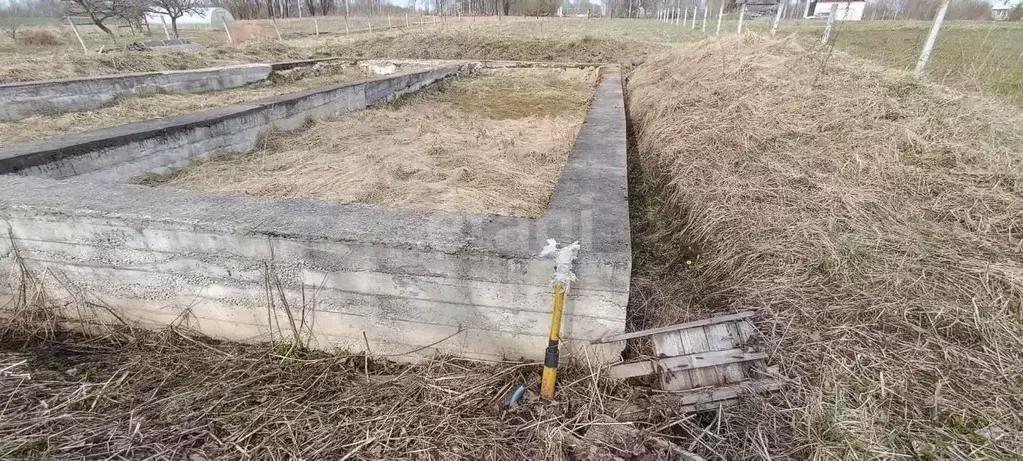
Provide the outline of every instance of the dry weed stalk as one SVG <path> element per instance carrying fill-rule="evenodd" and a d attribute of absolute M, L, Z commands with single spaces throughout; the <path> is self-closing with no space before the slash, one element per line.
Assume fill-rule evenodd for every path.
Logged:
<path fill-rule="evenodd" d="M 662 440 L 673 435 L 653 431 L 675 416 L 669 409 L 639 426 L 651 428 L 641 438 L 619 446 L 596 445 L 584 437 L 588 430 L 609 424 L 631 398 L 629 388 L 598 379 L 597 370 L 567 367 L 556 404 L 529 403 L 512 409 L 506 403 L 514 388 L 540 373 L 539 363 L 488 363 L 440 356 L 411 366 L 370 359 L 361 354 L 296 351 L 283 361 L 278 348 L 213 342 L 173 328 L 159 333 L 136 331 L 129 337 L 109 332 L 105 341 L 62 333 L 55 341 L 4 334 L 0 353 L 0 456 L 28 458 L 300 459 L 563 459 L 581 444 L 594 453 L 614 453 L 629 459 L 682 459 L 663 455 L 681 451 Z M 636 452 L 648 457 L 630 458 Z"/>
<path fill-rule="evenodd" d="M 779 397 L 728 412 L 709 441 L 727 458 L 768 458 L 857 459 L 918 456 L 928 459 L 1010 458 L 1023 447 L 1023 339 L 1023 259 L 1020 254 L 1023 214 L 1022 116 L 1017 110 L 989 99 L 957 93 L 835 53 L 822 74 L 816 58 L 790 41 L 772 41 L 749 35 L 701 42 L 683 51 L 651 57 L 628 77 L 628 106 L 636 137 L 634 194 L 646 198 L 636 202 L 637 257 L 632 310 L 636 328 L 677 322 L 736 307 L 760 308 L 760 327 L 772 340 L 774 359 L 793 382 Z"/>

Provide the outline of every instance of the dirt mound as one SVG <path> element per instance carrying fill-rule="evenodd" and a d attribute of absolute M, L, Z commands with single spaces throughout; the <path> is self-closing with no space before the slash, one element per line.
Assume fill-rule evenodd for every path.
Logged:
<path fill-rule="evenodd" d="M 425 59 L 476 59 L 577 62 L 623 62 L 645 53 L 654 45 L 621 41 L 616 39 L 587 37 L 558 39 L 552 38 L 517 38 L 462 31 L 430 31 L 412 32 L 400 35 L 373 36 L 347 43 L 339 44 L 334 54 L 341 56 L 376 58 L 383 56 L 394 58 Z"/>
<path fill-rule="evenodd" d="M 745 458 L 755 452 L 778 457 L 849 459 L 904 455 L 941 458 L 1003 457 L 1020 448 L 1021 410 L 1023 257 L 1019 251 L 1023 234 L 1023 167 L 1018 150 L 1023 143 L 1023 117 L 1017 109 L 980 97 L 963 95 L 844 56 L 806 52 L 794 43 L 747 36 L 702 41 L 684 50 L 651 57 L 629 76 L 628 101 L 636 142 L 636 219 L 638 258 L 630 316 L 638 327 L 662 325 L 740 306 L 761 309 L 760 326 L 773 340 L 774 360 L 793 381 L 781 398 L 735 411 L 724 422 L 715 447 L 728 458 Z"/>

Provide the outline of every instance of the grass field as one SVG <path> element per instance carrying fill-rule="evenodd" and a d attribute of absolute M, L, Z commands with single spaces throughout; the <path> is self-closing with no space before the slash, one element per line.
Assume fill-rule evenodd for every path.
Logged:
<path fill-rule="evenodd" d="M 410 17 L 410 28 L 404 29 L 404 17 L 391 18 L 392 29 L 387 29 L 387 17 L 350 18 L 347 34 L 343 17 L 318 18 L 315 26 L 311 18 L 280 20 L 278 24 L 285 42 L 277 44 L 275 32 L 268 21 L 238 21 L 250 30 L 235 40 L 253 39 L 240 46 L 228 46 L 222 29 L 182 29 L 182 35 L 211 47 L 207 51 L 189 56 L 143 56 L 117 53 L 83 56 L 77 42 L 65 32 L 61 47 L 16 47 L 6 36 L 0 42 L 0 82 L 162 68 L 176 69 L 275 59 L 292 59 L 338 54 L 355 57 L 467 58 L 596 61 L 628 63 L 662 47 L 701 40 L 704 36 L 702 21 L 697 21 L 697 27 L 671 25 L 652 20 L 618 19 L 453 18 L 441 23 L 434 17 Z M 950 21 L 945 23 L 927 72 L 931 79 L 958 89 L 987 92 L 1023 105 L 1023 26 L 1017 22 Z M 927 21 L 861 21 L 836 23 L 834 48 L 897 69 L 913 69 L 931 23 Z M 813 48 L 825 25 L 819 20 L 784 20 L 779 30 L 780 36 L 792 36 L 805 45 Z M 92 49 L 110 45 L 106 37 L 93 27 L 80 27 Z M 769 19 L 746 20 L 746 31 L 768 33 L 770 25 Z M 730 14 L 722 23 L 723 34 L 734 33 L 737 23 Z M 152 29 L 145 39 L 163 39 L 163 30 Z M 716 31 L 717 21 L 711 18 L 706 28 L 709 35 Z M 122 40 L 140 39 L 121 30 Z M 321 35 L 313 35 L 318 25 Z"/>
<path fill-rule="evenodd" d="M 935 81 L 960 89 L 985 91 L 1019 104 L 1023 104 L 1023 26 L 1018 22 L 995 22 L 949 21 L 944 24 L 926 73 Z M 860 22 L 838 22 L 835 31 L 835 48 L 896 69 L 913 71 L 916 65 L 931 24 L 925 21 L 864 21 Z M 797 34 L 803 43 L 810 45 L 822 32 L 821 21 L 789 21 L 779 28 L 779 34 Z M 766 32 L 769 26 L 766 21 L 756 21 L 750 26 L 753 31 Z"/>

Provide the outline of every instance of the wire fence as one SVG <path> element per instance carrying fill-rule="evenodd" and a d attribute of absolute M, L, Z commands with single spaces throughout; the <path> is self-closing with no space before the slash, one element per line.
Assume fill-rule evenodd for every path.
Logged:
<path fill-rule="evenodd" d="M 803 10 L 794 19 L 790 10 L 783 11 L 775 26 L 776 9 L 767 13 L 747 14 L 740 20 L 740 13 L 733 11 L 718 15 L 721 10 L 711 5 L 708 9 L 696 6 L 695 25 L 691 6 L 689 11 L 670 12 L 664 17 L 655 16 L 652 20 L 661 22 L 666 27 L 692 31 L 706 31 L 705 35 L 717 35 L 720 21 L 720 34 L 751 33 L 771 35 L 774 28 L 776 37 L 793 37 L 808 47 L 827 47 L 871 60 L 896 69 L 912 71 L 917 70 L 935 20 L 897 20 L 895 14 L 865 14 L 853 20 L 834 20 L 829 32 L 827 16 L 818 14 L 819 18 L 803 19 Z M 986 91 L 1018 104 L 1023 104 L 1023 22 L 994 20 L 947 20 L 942 23 L 923 72 L 933 80 L 957 88 Z M 703 23 L 705 13 L 707 17 L 706 28 Z"/>
<path fill-rule="evenodd" d="M 319 36 L 349 36 L 354 39 L 381 32 L 409 30 L 444 30 L 446 26 L 473 25 L 478 23 L 495 36 L 542 38 L 570 33 L 586 36 L 607 36 L 632 41 L 685 42 L 719 34 L 752 33 L 771 35 L 777 11 L 751 8 L 745 14 L 722 7 L 719 0 L 707 0 L 697 5 L 644 13 L 645 19 L 557 18 L 526 18 L 483 16 L 434 16 L 417 13 L 363 16 L 322 16 L 269 20 L 236 21 L 226 28 L 224 24 L 179 25 L 180 37 L 205 45 L 218 45 L 256 41 L 294 41 Z M 1023 23 L 1018 21 L 974 20 L 950 20 L 943 23 L 924 73 L 934 80 L 958 88 L 982 90 L 1002 97 L 1016 104 L 1023 104 Z M 807 12 L 806 3 L 791 3 L 783 10 L 774 34 L 779 37 L 793 37 L 809 47 L 825 46 L 872 60 L 896 69 L 915 70 L 934 21 L 893 19 L 902 16 L 896 11 L 859 11 L 854 20 L 836 20 L 822 45 L 828 22 L 820 11 L 808 13 L 822 19 L 802 19 Z M 66 49 L 90 53 L 138 41 L 158 40 L 174 34 L 158 23 L 137 29 L 115 23 L 111 29 L 117 37 L 117 42 L 83 18 L 32 18 L 21 25 L 20 38 L 34 29 L 52 29 Z M 8 34 L 0 37 L 0 52 L 23 53 L 25 48 Z M 72 22 L 83 40 L 78 42 L 71 28 Z"/>
<path fill-rule="evenodd" d="M 86 17 L 34 18 L 0 18 L 0 28 L 5 32 L 0 39 L 0 51 L 14 51 L 37 45 L 50 45 L 54 42 L 88 53 L 118 48 L 131 43 L 178 38 L 202 45 L 209 45 L 263 41 L 280 41 L 325 35 L 346 35 L 357 36 L 370 33 L 410 29 L 434 26 L 443 27 L 450 23 L 494 20 L 488 17 L 445 17 L 414 13 L 402 13 L 368 16 L 316 16 L 300 18 L 245 20 L 204 24 L 178 23 L 176 35 L 170 22 L 143 22 L 136 25 L 118 22 L 104 23 L 110 33 L 105 32 Z M 48 34 L 50 39 L 40 39 Z"/>

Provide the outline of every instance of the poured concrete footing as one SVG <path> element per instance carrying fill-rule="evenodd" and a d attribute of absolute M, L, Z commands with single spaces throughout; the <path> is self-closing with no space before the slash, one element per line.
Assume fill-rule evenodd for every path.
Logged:
<path fill-rule="evenodd" d="M 546 215 L 538 219 L 334 203 L 301 199 L 271 199 L 102 182 L 124 174 L 103 174 L 115 164 L 63 180 L 45 178 L 46 162 L 0 177 L 0 218 L 11 238 L 0 239 L 0 280 L 19 280 L 17 257 L 68 307 L 68 314 L 109 322 L 119 319 L 152 328 L 178 323 L 217 338 L 242 341 L 264 341 L 299 335 L 316 348 L 365 351 L 400 359 L 439 352 L 484 359 L 542 359 L 550 320 L 552 261 L 537 256 L 547 238 L 580 242 L 582 248 L 565 310 L 563 334 L 565 359 L 605 363 L 618 359 L 622 345 L 590 345 L 590 340 L 624 331 L 631 265 L 626 174 L 626 131 L 621 79 L 617 68 L 607 67 Z M 15 298 L 16 287 L 0 285 L 0 298 Z M 72 154 L 56 162 L 75 161 Z"/>
<path fill-rule="evenodd" d="M 195 70 L 150 72 L 112 75 L 106 76 L 0 84 L 0 121 L 18 120 L 36 114 L 88 110 L 98 108 L 125 94 L 175 93 L 193 93 L 233 88 L 266 80 L 272 71 L 272 64 L 248 64 Z"/>
<path fill-rule="evenodd" d="M 124 181 L 143 173 L 163 173 L 183 166 L 193 158 L 206 156 L 218 152 L 246 152 L 251 150 L 259 137 L 272 126 L 280 130 L 289 131 L 299 127 L 309 118 L 336 116 L 401 96 L 455 75 L 462 70 L 462 66 L 451 65 L 336 85 L 174 117 L 146 121 L 88 131 L 4 148 L 0 148 L 0 174 L 13 173 L 21 175 L 59 179 L 72 178 L 85 181 L 104 182 Z"/>

